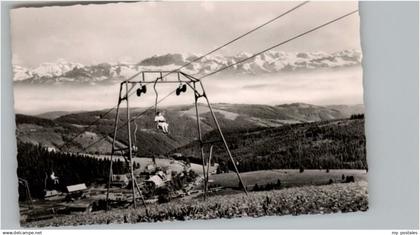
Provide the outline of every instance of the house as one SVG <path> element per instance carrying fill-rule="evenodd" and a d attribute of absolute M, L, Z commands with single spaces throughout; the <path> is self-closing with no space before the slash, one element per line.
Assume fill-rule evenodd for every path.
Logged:
<path fill-rule="evenodd" d="M 126 200 L 126 198 L 123 193 L 109 193 L 109 199 L 111 200 L 118 201 L 122 201 Z"/>
<path fill-rule="evenodd" d="M 183 158 L 183 154 L 181 153 L 174 153 L 169 156 L 175 159 L 182 159 Z"/>
<path fill-rule="evenodd" d="M 62 193 L 56 190 L 46 190 L 45 192 L 44 199 L 47 200 L 56 200 L 63 199 L 64 197 Z"/>
<path fill-rule="evenodd" d="M 156 171 L 156 165 L 154 164 L 150 164 L 145 167 L 145 172 L 149 173 L 150 174 Z"/>
<path fill-rule="evenodd" d="M 82 201 L 84 200 L 80 201 L 67 203 L 60 204 L 63 205 L 64 205 L 68 211 L 73 212 L 91 212 L 92 210 L 92 203 L 88 201 Z"/>
<path fill-rule="evenodd" d="M 158 171 L 157 173 L 156 171 L 156 175 L 160 177 L 164 182 L 165 180 L 166 182 L 167 178 L 166 174 L 162 171 Z"/>
<path fill-rule="evenodd" d="M 71 185 L 66 187 L 68 192 L 69 193 L 73 193 L 81 191 L 86 191 L 87 189 L 86 185 L 84 184 L 86 183 L 82 183 L 82 184 Z"/>
<path fill-rule="evenodd" d="M 154 188 L 158 188 L 164 186 L 165 184 L 165 183 L 159 176 L 155 175 L 153 176 L 152 176 L 147 180 L 146 181 L 147 184 L 151 184 Z"/>
<path fill-rule="evenodd" d="M 66 187 L 68 192 L 67 199 L 83 198 L 87 197 L 87 188 L 85 184 L 86 183 L 82 183 L 82 184 L 71 185 Z"/>
<path fill-rule="evenodd" d="M 211 163 L 210 172 L 208 173 L 213 174 L 217 174 L 217 169 L 219 168 L 219 164 L 217 163 L 213 163 L 212 165 Z"/>
<path fill-rule="evenodd" d="M 166 182 L 168 180 L 165 173 L 163 171 L 159 171 L 154 175 L 152 176 L 147 180 L 145 182 L 148 186 L 152 186 L 154 188 L 159 188 L 165 186 Z"/>
<path fill-rule="evenodd" d="M 126 187 L 129 183 L 129 181 L 127 175 L 123 174 L 113 174 L 112 176 L 112 180 L 111 185 L 122 187 Z"/>

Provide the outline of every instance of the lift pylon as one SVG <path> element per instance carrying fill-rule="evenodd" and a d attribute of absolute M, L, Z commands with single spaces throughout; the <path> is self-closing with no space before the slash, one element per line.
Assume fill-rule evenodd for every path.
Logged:
<path fill-rule="evenodd" d="M 156 95 L 155 108 L 156 110 L 157 98 L 158 94 L 156 88 L 156 83 L 177 83 L 181 85 L 179 89 L 185 92 L 186 84 L 194 93 L 194 104 L 196 112 L 197 130 L 198 138 L 200 149 L 200 154 L 203 165 L 203 177 L 204 181 L 203 186 L 204 200 L 206 197 L 208 186 L 208 174 L 209 168 L 207 168 L 207 174 L 205 166 L 207 161 L 204 152 L 205 143 L 202 138 L 202 132 L 200 122 L 200 115 L 198 107 L 198 103 L 199 99 L 204 99 L 210 111 L 212 118 L 224 145 L 224 147 L 233 165 L 239 181 L 245 193 L 247 194 L 247 190 L 245 184 L 244 184 L 225 138 L 219 124 L 208 98 L 202 82 L 198 79 L 185 73 L 178 71 L 144 71 L 131 78 L 120 83 L 119 95 L 114 123 L 114 129 L 112 145 L 111 156 L 108 185 L 106 199 L 108 209 L 109 194 L 113 173 L 112 171 L 113 159 L 118 151 L 124 152 L 123 157 L 128 164 L 131 183 L 132 188 L 133 202 L 134 207 L 136 207 L 136 189 L 145 207 L 146 206 L 140 187 L 135 178 L 133 168 L 133 148 L 139 149 L 142 146 L 135 146 L 136 143 L 132 144 L 131 122 L 129 101 L 130 93 L 133 89 L 138 88 L 137 95 L 139 96 L 146 91 L 145 85 L 149 84 L 153 84 Z M 127 121 L 126 125 L 127 131 L 127 136 L 126 140 L 128 144 L 127 148 L 121 149 L 116 146 L 118 132 L 120 127 L 118 126 L 119 122 L 120 108 L 122 102 L 126 102 L 126 109 L 125 109 Z M 166 76 L 169 74 L 173 74 L 176 76 Z M 179 91 L 177 89 L 177 95 L 179 95 Z M 211 164 L 209 160 L 207 164 Z"/>

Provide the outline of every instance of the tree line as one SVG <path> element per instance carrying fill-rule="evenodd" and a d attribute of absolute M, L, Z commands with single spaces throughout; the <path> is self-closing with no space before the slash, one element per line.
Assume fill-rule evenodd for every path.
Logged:
<path fill-rule="evenodd" d="M 28 181 L 30 190 L 32 197 L 39 198 L 43 198 L 45 194 L 45 190 L 50 190 L 54 189 L 62 191 L 66 191 L 66 186 L 75 184 L 84 183 L 88 185 L 99 182 L 107 182 L 109 172 L 110 160 L 92 158 L 84 155 L 49 151 L 44 147 L 39 145 L 35 145 L 28 143 L 19 143 L 17 158 L 18 164 L 17 173 L 18 177 L 22 178 Z M 113 162 L 113 174 L 120 174 L 126 173 L 127 169 L 126 163 L 120 160 Z M 52 182 L 50 175 L 53 173 L 58 178 L 58 182 Z M 22 200 L 23 195 L 20 195 Z"/>
<path fill-rule="evenodd" d="M 357 115 L 352 118 L 348 119 L 289 125 L 273 128 L 258 128 L 241 132 L 225 131 L 225 137 L 238 167 L 241 172 L 261 170 L 278 169 L 367 169 L 364 127 L 364 121 L 363 116 Z M 219 163 L 219 173 L 226 172 L 234 169 L 233 165 L 226 153 L 224 146 L 221 141 L 214 142 L 213 157 L 213 161 Z M 199 157 L 199 144 L 196 142 L 175 150 L 195 157 Z M 213 132 L 205 135 L 205 141 L 215 141 L 219 138 L 218 133 Z"/>

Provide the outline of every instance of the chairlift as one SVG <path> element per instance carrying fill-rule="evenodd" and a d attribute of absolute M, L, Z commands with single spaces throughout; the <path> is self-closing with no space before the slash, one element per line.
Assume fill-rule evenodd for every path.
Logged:
<path fill-rule="evenodd" d="M 147 89 L 146 85 L 144 85 L 140 84 L 140 89 L 139 87 L 136 91 L 137 96 L 140 97 L 142 93 L 145 94 L 146 94 L 147 90 Z"/>
<path fill-rule="evenodd" d="M 57 184 L 59 184 L 59 177 L 55 176 L 55 174 L 53 170 L 50 176 L 51 181 L 52 180 L 54 185 Z"/>
<path fill-rule="evenodd" d="M 182 91 L 183 93 L 186 92 L 187 88 L 187 85 L 185 84 L 180 84 L 178 88 L 176 90 L 176 94 L 178 97 L 181 93 Z"/>
<path fill-rule="evenodd" d="M 161 76 L 155 79 L 153 88 L 155 93 L 155 105 L 154 103 L 155 116 L 154 120 L 156 123 L 156 128 L 158 131 L 162 131 L 165 134 L 169 134 L 168 125 L 165 118 L 162 116 L 163 117 L 159 117 L 157 116 L 162 113 L 159 111 L 158 110 L 158 98 L 159 94 L 157 89 L 156 86 L 160 79 L 161 80 L 162 80 L 162 76 Z M 179 79 L 180 83 L 177 89 L 176 90 L 176 94 L 179 95 L 181 91 L 182 92 L 185 92 L 186 90 L 186 84 L 182 85 L 180 80 Z M 166 124 L 166 128 L 165 126 Z"/>
<path fill-rule="evenodd" d="M 128 140 L 129 150 L 138 142 L 134 136 L 134 145 L 131 138 L 132 128 L 131 130 L 130 108 L 128 100 L 130 91 L 137 85 L 141 86 L 136 90 L 139 97 L 147 91 L 143 84 L 154 84 L 153 86 L 155 94 L 154 110 L 156 115 L 158 112 L 158 98 L 159 94 L 156 87 L 157 83 L 174 83 L 178 85 L 175 91 L 176 95 L 178 96 L 187 91 L 187 86 L 189 86 L 194 93 L 197 125 L 199 140 L 201 149 L 200 154 L 203 161 L 203 173 L 205 180 L 203 186 L 204 198 L 206 198 L 208 183 L 209 182 L 208 175 L 210 171 L 211 158 L 210 156 L 207 165 L 207 172 L 205 168 L 204 143 L 202 139 L 202 134 L 200 126 L 200 116 L 198 110 L 198 99 L 203 98 L 205 99 L 220 137 L 223 142 L 228 155 L 235 168 L 236 173 L 245 193 L 247 193 L 247 190 L 243 183 L 237 167 L 238 162 L 234 160 L 221 130 L 215 114 L 208 99 L 203 85 L 200 80 L 190 75 L 177 71 L 178 80 L 163 80 L 163 73 L 171 74 L 174 71 L 145 71 L 140 73 L 142 74 L 142 80 L 135 80 L 131 79 L 125 81 L 120 84 L 120 90 L 116 117 L 114 123 L 114 134 L 112 146 L 115 146 L 117 140 L 119 115 L 119 110 L 122 100 L 126 101 L 127 122 L 128 136 Z M 146 205 L 139 186 L 134 176 L 133 171 L 131 171 L 132 191 L 134 208 L 136 205 L 135 192 L 137 188 L 144 205 Z M 128 154 L 123 155 L 124 159 L 133 166 L 133 151 L 129 151 Z M 156 79 L 147 81 L 145 78 L 145 73 L 152 74 L 160 74 Z M 115 152 L 120 150 L 113 147 L 111 155 L 110 174 L 112 174 L 112 159 Z M 110 185 L 112 181 L 111 175 L 108 182 L 107 195 L 107 206 L 108 202 Z M 156 129 L 159 130 L 165 131 L 162 125 L 157 125 Z M 135 127 L 134 134 L 137 130 L 137 123 L 135 122 Z M 162 116 L 162 121 L 166 123 L 166 121 Z M 179 79 L 181 74 L 184 79 Z M 125 86 L 125 91 L 123 91 L 123 86 Z M 163 99 L 164 99 L 173 93 L 171 93 Z M 130 84 L 132 87 L 128 88 Z M 212 153 L 212 146 L 210 151 Z"/>

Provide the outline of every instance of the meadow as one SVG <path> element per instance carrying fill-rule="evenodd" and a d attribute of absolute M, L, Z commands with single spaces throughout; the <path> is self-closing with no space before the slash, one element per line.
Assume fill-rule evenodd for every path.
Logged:
<path fill-rule="evenodd" d="M 107 212 L 103 211 L 94 212 L 86 214 L 82 213 L 62 216 L 46 220 L 23 223 L 22 226 L 27 227 L 62 226 L 88 225 L 91 224 L 111 224 L 167 221 L 201 219 L 274 216 L 309 214 L 324 214 L 342 212 L 366 211 L 368 208 L 368 194 L 366 181 L 360 181 L 352 183 L 344 183 L 319 186 L 307 186 L 296 188 L 289 188 L 278 190 L 255 192 L 249 192 L 248 195 L 241 193 L 236 194 L 211 196 L 205 201 L 201 198 L 183 201 L 175 200 L 168 203 L 156 204 L 148 206 L 148 214 L 143 207 L 127 209 L 115 209 Z"/>
<path fill-rule="evenodd" d="M 306 169 L 302 172 L 299 172 L 299 169 L 279 169 L 277 170 L 265 170 L 248 172 L 244 172 L 240 174 L 247 188 L 251 190 L 257 183 L 260 186 L 271 183 L 276 183 L 279 179 L 283 187 L 294 187 L 308 185 L 321 185 L 331 183 L 338 183 L 343 181 L 348 176 L 353 176 L 356 182 L 362 180 L 367 181 L 367 174 L 365 170 L 347 169 L 322 170 L 314 169 Z M 209 178 L 211 185 L 236 188 L 234 187 L 238 187 L 238 179 L 236 173 L 230 172 L 232 173 L 227 173 L 211 175 Z"/>

